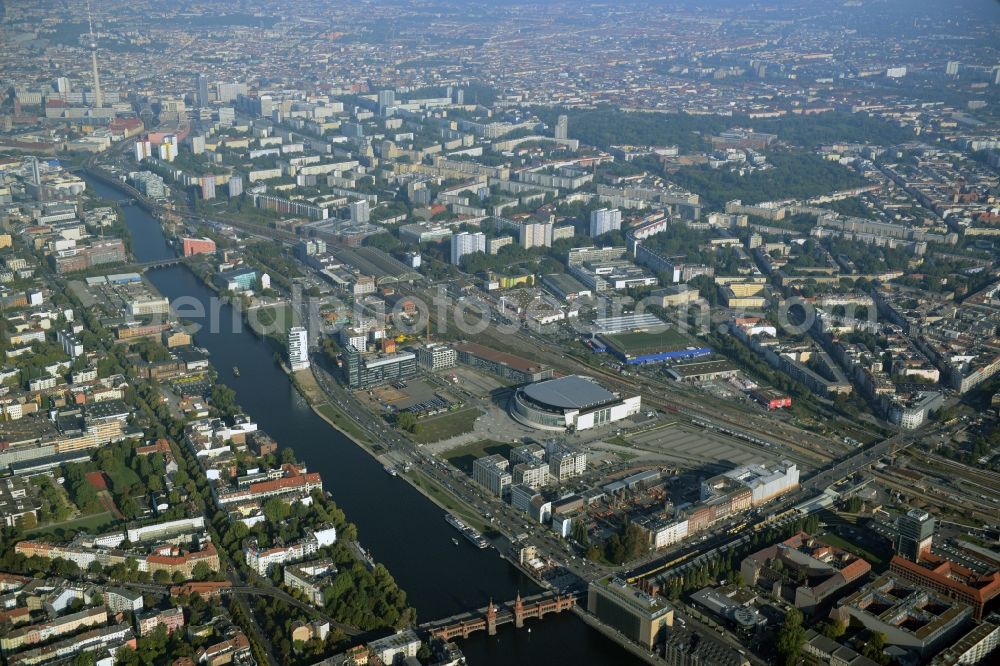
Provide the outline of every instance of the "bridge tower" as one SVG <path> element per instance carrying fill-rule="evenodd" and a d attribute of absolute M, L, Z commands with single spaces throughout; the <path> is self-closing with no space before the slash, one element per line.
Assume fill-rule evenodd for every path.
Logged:
<path fill-rule="evenodd" d="M 515 621 L 515 627 L 519 629 L 523 627 L 524 623 L 524 606 L 518 590 L 513 610 Z"/>
<path fill-rule="evenodd" d="M 489 636 L 495 636 L 497 633 L 497 612 L 496 607 L 491 599 L 488 607 L 486 613 L 487 628 Z"/>

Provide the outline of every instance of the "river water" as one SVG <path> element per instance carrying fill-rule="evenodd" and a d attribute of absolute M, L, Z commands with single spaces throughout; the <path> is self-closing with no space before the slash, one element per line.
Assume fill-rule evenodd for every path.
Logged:
<path fill-rule="evenodd" d="M 222 307 L 218 331 L 206 327 L 195 335 L 196 344 L 208 350 L 223 382 L 235 390 L 239 403 L 254 420 L 282 446 L 290 446 L 311 471 L 320 472 L 326 489 L 358 529 L 360 541 L 393 575 L 417 611 L 419 621 L 433 620 L 487 605 L 490 600 L 504 601 L 539 591 L 536 586 L 491 549 L 480 550 L 460 537 L 458 547 L 451 540 L 459 534 L 443 520 L 444 511 L 400 478 L 390 476 L 373 457 L 314 414 L 275 361 L 273 348 L 249 331 L 233 324 L 233 311 L 227 305 Z M 527 622 L 525 630 L 515 631 L 511 625 L 503 626 L 495 638 L 480 633 L 458 643 L 473 666 L 498 664 L 634 664 L 643 663 L 569 613 Z M 145 262 L 174 256 L 156 220 L 136 205 L 123 207 L 137 262 Z M 214 293 L 184 266 L 150 270 L 146 277 L 167 299 L 194 298 L 209 312 Z M 100 196 L 110 199 L 122 198 L 116 190 L 90 179 L 87 186 Z M 229 371 L 234 366 L 241 368 L 239 378 Z M 185 319 L 198 324 L 206 323 L 185 314 Z"/>

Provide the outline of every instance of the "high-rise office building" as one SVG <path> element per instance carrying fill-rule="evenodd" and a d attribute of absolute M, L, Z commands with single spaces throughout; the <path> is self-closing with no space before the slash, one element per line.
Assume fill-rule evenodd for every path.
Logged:
<path fill-rule="evenodd" d="M 620 230 L 621 226 L 621 212 L 617 209 L 601 209 L 590 212 L 590 237 L 596 237 L 614 230 Z"/>
<path fill-rule="evenodd" d="M 30 166 L 30 172 L 31 184 L 37 186 L 41 186 L 41 179 L 39 161 L 37 157 L 33 156 L 29 156 L 27 160 Z"/>
<path fill-rule="evenodd" d="M 559 139 L 568 139 L 568 115 L 559 115 L 557 121 L 554 131 L 554 138 Z"/>
<path fill-rule="evenodd" d="M 391 90 L 381 90 L 378 94 L 378 99 L 379 113 L 384 116 L 386 115 L 390 115 L 390 110 L 395 104 L 395 91 L 390 89 Z"/>
<path fill-rule="evenodd" d="M 343 348 L 344 373 L 348 386 L 352 389 L 367 388 L 408 378 L 416 375 L 416 355 L 411 352 L 398 352 L 372 356 L 365 356 L 353 346 L 348 345 Z"/>
<path fill-rule="evenodd" d="M 551 247 L 553 238 L 553 223 L 549 222 L 529 222 L 519 226 L 519 243 L 522 248 L 529 249 L 533 247 Z"/>
<path fill-rule="evenodd" d="M 214 199 L 216 195 L 215 180 L 215 176 L 205 176 L 201 178 L 201 194 L 203 200 L 209 200 Z"/>
<path fill-rule="evenodd" d="M 235 101 L 239 95 L 247 95 L 249 87 L 245 84 L 232 82 L 234 83 L 217 83 L 217 95 L 219 102 L 226 103 Z"/>
<path fill-rule="evenodd" d="M 197 101 L 199 107 L 204 107 L 208 105 L 208 78 L 202 73 L 197 74 Z"/>
<path fill-rule="evenodd" d="M 160 160 L 171 162 L 174 160 L 178 153 L 178 148 L 177 137 L 174 135 L 168 135 L 163 137 L 162 141 L 158 146 L 158 155 Z"/>
<path fill-rule="evenodd" d="M 196 155 L 203 154 L 205 151 L 205 137 L 201 135 L 192 135 L 190 138 L 190 142 L 192 153 Z"/>
<path fill-rule="evenodd" d="M 135 153 L 135 160 L 139 162 L 153 155 L 151 142 L 147 139 L 139 138 L 134 145 Z"/>
<path fill-rule="evenodd" d="M 354 123 L 346 122 L 341 124 L 341 133 L 349 138 L 360 139 L 364 137 L 364 129 L 362 123 Z"/>
<path fill-rule="evenodd" d="M 370 207 L 367 200 L 360 200 L 349 203 L 350 220 L 355 223 L 367 223 L 370 219 Z"/>
<path fill-rule="evenodd" d="M 451 263 L 455 265 L 459 265 L 463 256 L 470 253 L 486 251 L 486 237 L 484 233 L 479 232 L 475 233 L 466 232 L 462 232 L 452 236 L 450 252 Z"/>
<path fill-rule="evenodd" d="M 288 337 L 288 344 L 289 362 L 290 366 L 293 371 L 308 369 L 310 365 L 308 353 L 308 335 L 307 330 L 303 327 L 293 327 L 289 330 Z"/>
<path fill-rule="evenodd" d="M 42 185 L 40 166 L 38 158 L 34 156 L 30 156 L 26 158 L 30 170 L 28 176 L 28 183 L 31 187 L 27 189 L 31 192 L 37 201 L 43 201 L 45 198 L 45 189 Z"/>
<path fill-rule="evenodd" d="M 935 518 L 927 512 L 919 509 L 912 509 L 897 519 L 897 552 L 900 556 L 915 562 L 919 561 L 922 555 L 931 550 L 935 525 Z"/>

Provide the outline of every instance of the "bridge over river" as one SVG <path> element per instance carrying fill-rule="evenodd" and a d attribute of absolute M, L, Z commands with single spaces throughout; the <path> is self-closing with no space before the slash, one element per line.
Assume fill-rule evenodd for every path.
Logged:
<path fill-rule="evenodd" d="M 558 594 L 547 592 L 522 599 L 519 593 L 514 601 L 497 605 L 491 601 L 489 605 L 483 608 L 422 624 L 417 627 L 418 631 L 425 632 L 432 636 L 448 640 L 458 637 L 466 638 L 474 632 L 486 630 L 490 636 L 497 634 L 497 626 L 513 622 L 516 628 L 523 628 L 525 619 L 540 618 L 549 613 L 559 613 L 573 608 L 577 604 L 578 594 Z"/>

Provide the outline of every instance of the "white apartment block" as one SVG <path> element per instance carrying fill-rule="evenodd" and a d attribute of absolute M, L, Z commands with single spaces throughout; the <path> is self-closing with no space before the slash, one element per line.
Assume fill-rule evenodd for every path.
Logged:
<path fill-rule="evenodd" d="M 516 484 L 522 484 L 534 488 L 539 488 L 548 484 L 549 480 L 549 466 L 545 463 L 540 461 L 536 461 L 531 463 L 522 463 L 516 464 L 513 468 L 512 481 Z"/>
<path fill-rule="evenodd" d="M 555 451 L 549 456 L 549 474 L 556 482 L 562 482 L 568 479 L 582 475 L 585 471 L 587 458 L 586 453 L 579 451 L 572 451 L 564 449 Z"/>
<path fill-rule="evenodd" d="M 591 212 L 590 219 L 590 237 L 596 237 L 614 230 L 620 230 L 621 226 L 621 212 L 617 209 L 605 209 L 596 210 Z"/>
<path fill-rule="evenodd" d="M 473 479 L 496 496 L 501 497 L 506 495 L 512 482 L 512 476 L 508 470 L 509 462 L 502 456 L 495 454 L 477 459 L 473 464 Z"/>
<path fill-rule="evenodd" d="M 418 363 L 424 368 L 431 371 L 435 371 L 453 368 L 457 365 L 457 354 L 456 350 L 445 345 L 432 343 L 418 349 L 417 354 Z"/>
<path fill-rule="evenodd" d="M 293 371 L 308 369 L 310 366 L 308 351 L 308 334 L 306 329 L 302 327 L 293 327 L 289 330 L 288 337 L 288 342 L 289 362 L 290 366 Z"/>
<path fill-rule="evenodd" d="M 452 236 L 450 250 L 450 257 L 452 265 L 459 265 L 463 256 L 467 254 L 486 251 L 486 238 L 485 234 L 480 232 L 475 233 L 463 232 Z"/>

